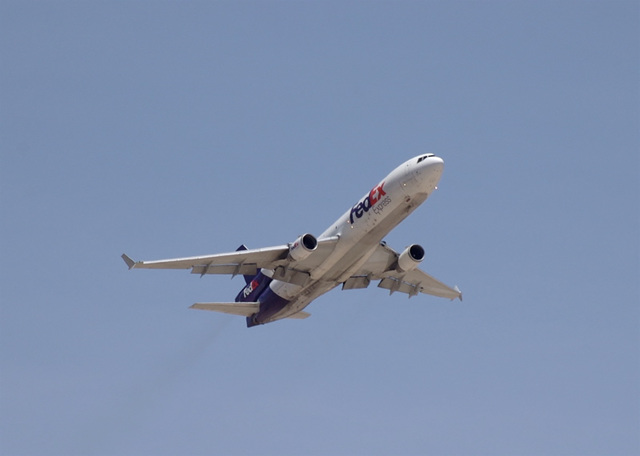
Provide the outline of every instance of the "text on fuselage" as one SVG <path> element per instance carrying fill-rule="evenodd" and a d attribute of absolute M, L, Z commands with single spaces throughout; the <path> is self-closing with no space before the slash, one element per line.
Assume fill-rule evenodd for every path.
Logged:
<path fill-rule="evenodd" d="M 359 219 L 372 208 L 376 216 L 380 214 L 386 205 L 387 205 L 391 202 L 391 198 L 386 193 L 383 188 L 385 182 L 383 182 L 372 189 L 369 194 L 355 205 L 352 208 L 350 212 L 350 223 L 354 224 L 354 216 Z"/>

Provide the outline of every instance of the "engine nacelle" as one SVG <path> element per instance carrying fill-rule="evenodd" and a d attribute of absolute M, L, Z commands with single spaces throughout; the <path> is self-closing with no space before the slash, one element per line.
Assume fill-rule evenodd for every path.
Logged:
<path fill-rule="evenodd" d="M 311 234 L 305 234 L 298 237 L 289 247 L 289 256 L 292 261 L 300 261 L 308 257 L 317 247 L 318 242 L 316 238 Z"/>
<path fill-rule="evenodd" d="M 397 270 L 401 272 L 407 272 L 412 270 L 416 268 L 424 258 L 425 252 L 423 247 L 417 244 L 413 244 L 409 246 L 399 255 L 397 263 Z"/>

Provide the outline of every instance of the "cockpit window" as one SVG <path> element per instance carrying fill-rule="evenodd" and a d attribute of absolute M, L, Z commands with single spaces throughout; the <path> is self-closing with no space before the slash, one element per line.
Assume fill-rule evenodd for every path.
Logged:
<path fill-rule="evenodd" d="M 417 163 L 419 163 L 423 161 L 424 159 L 435 156 L 434 154 L 428 154 L 423 156 L 422 156 L 418 158 Z"/>

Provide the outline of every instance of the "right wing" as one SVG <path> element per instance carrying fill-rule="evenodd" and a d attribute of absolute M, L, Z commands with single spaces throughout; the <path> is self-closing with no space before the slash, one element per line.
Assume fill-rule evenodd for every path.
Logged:
<path fill-rule="evenodd" d="M 125 254 L 121 256 L 130 269 L 138 268 L 149 269 L 192 269 L 191 273 L 208 274 L 257 274 L 258 268 L 271 268 L 282 262 L 286 261 L 289 249 L 287 245 L 260 249 L 245 250 L 229 253 L 152 261 L 134 261 Z"/>
<path fill-rule="evenodd" d="M 307 277 L 311 271 L 325 261 L 337 243 L 338 237 L 319 239 L 316 248 L 305 260 L 293 261 L 289 256 L 290 245 L 238 251 L 229 253 L 152 261 L 135 261 L 123 253 L 122 258 L 130 269 L 191 269 L 191 273 L 203 275 L 207 274 L 254 275 L 262 268 L 275 270 L 274 278 L 280 280 L 298 284 Z"/>

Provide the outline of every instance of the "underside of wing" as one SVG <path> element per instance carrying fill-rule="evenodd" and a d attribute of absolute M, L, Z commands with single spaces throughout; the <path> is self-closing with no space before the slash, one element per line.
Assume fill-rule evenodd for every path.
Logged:
<path fill-rule="evenodd" d="M 275 270 L 275 278 L 284 281 L 299 284 L 308 278 L 308 273 L 323 262 L 333 250 L 338 238 L 318 239 L 316 249 L 303 259 L 298 261 L 291 258 L 290 253 L 291 246 L 287 245 L 247 250 L 240 250 L 235 252 L 201 256 L 170 259 L 154 261 L 135 261 L 123 253 L 122 258 L 130 269 L 191 269 L 191 273 L 203 275 L 208 274 L 255 275 L 261 268 Z"/>
<path fill-rule="evenodd" d="M 380 244 L 358 271 L 343 284 L 343 289 L 366 288 L 372 280 L 380 280 L 378 287 L 387 289 L 392 293 L 397 292 L 406 293 L 411 297 L 421 293 L 452 299 L 458 298 L 462 300 L 462 294 L 457 287 L 452 288 L 417 268 L 409 271 L 402 271 L 397 268 L 399 254 L 385 244 Z"/>
<path fill-rule="evenodd" d="M 286 259 L 288 252 L 288 245 L 259 249 L 245 250 L 228 253 L 191 257 L 152 261 L 139 261 L 135 262 L 125 255 L 122 257 L 131 269 L 192 269 L 194 273 L 233 273 L 236 267 L 239 269 L 238 273 L 243 273 L 249 269 L 255 270 L 258 268 L 268 267 L 279 261 Z"/>
<path fill-rule="evenodd" d="M 445 298 L 462 300 L 462 294 L 457 287 L 452 288 L 419 269 L 415 269 L 406 273 L 390 273 L 379 282 L 378 287 L 387 289 L 392 293 L 396 291 L 409 294 L 410 297 L 422 293 Z"/>

